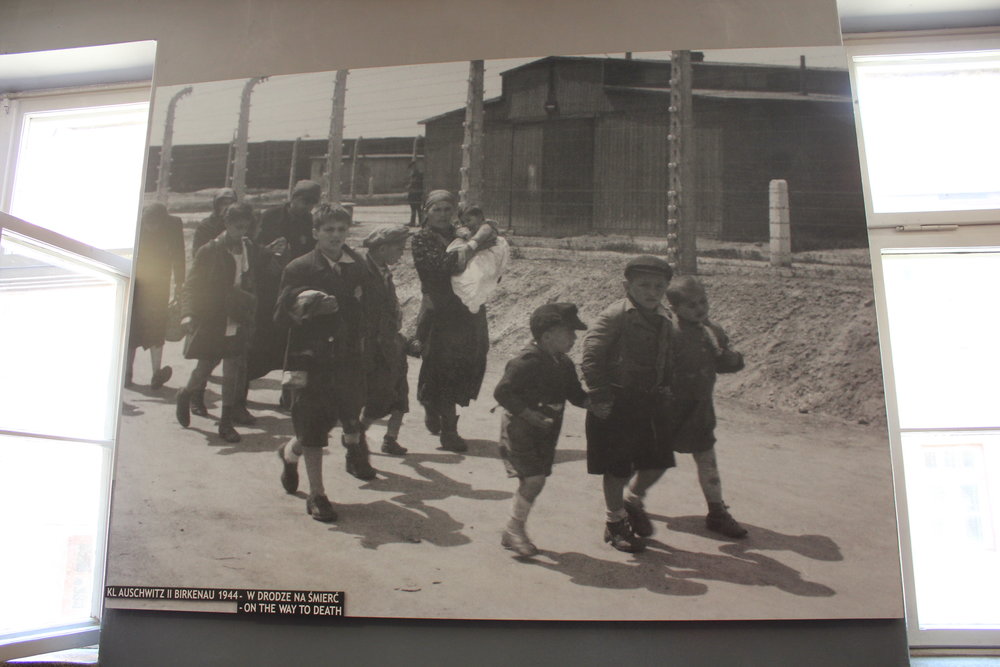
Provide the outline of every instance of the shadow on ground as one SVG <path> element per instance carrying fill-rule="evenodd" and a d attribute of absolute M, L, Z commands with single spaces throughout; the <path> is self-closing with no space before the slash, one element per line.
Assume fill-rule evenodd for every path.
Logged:
<path fill-rule="evenodd" d="M 575 552 L 559 553 L 543 550 L 538 557 L 522 561 L 561 573 L 578 585 L 599 588 L 622 589 L 644 589 L 654 593 L 685 596 L 706 594 L 710 588 L 702 581 L 716 581 L 745 586 L 771 586 L 790 594 L 806 597 L 832 597 L 837 592 L 824 584 L 803 580 L 799 572 L 775 559 L 756 552 L 755 549 L 784 549 L 821 560 L 840 560 L 839 550 L 829 538 L 822 536 L 789 536 L 748 525 L 749 537 L 737 543 L 729 542 L 720 547 L 721 554 L 697 552 L 675 548 L 658 539 L 647 539 L 645 551 L 632 555 L 614 553 L 623 559 L 630 558 L 628 562 L 601 559 Z M 670 529 L 709 537 L 702 517 L 665 517 Z M 655 519 L 665 518 L 650 515 Z"/>

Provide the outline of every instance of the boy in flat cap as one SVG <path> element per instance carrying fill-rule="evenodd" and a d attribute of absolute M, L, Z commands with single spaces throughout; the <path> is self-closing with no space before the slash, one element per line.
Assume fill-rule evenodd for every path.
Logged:
<path fill-rule="evenodd" d="M 376 419 L 389 415 L 386 432 L 382 440 L 381 451 L 387 454 L 401 456 L 407 451 L 397 440 L 404 416 L 408 409 L 408 397 L 406 339 L 400 332 L 402 315 L 390 267 L 398 262 L 402 257 L 410 231 L 406 225 L 382 225 L 372 231 L 362 243 L 366 249 L 364 265 L 367 270 L 369 283 L 365 290 L 364 304 L 367 324 L 366 349 L 366 375 L 367 395 L 361 422 L 362 435 Z"/>
<path fill-rule="evenodd" d="M 539 552 L 525 532 L 525 522 L 533 504 L 551 473 L 555 450 L 562 423 L 566 399 L 578 407 L 587 407 L 587 396 L 578 378 L 574 364 L 567 355 L 576 340 L 576 331 L 587 329 L 577 314 L 577 307 L 570 303 L 549 303 L 538 308 L 531 314 L 530 323 L 533 342 L 507 364 L 504 375 L 495 388 L 494 396 L 504 411 L 501 418 L 500 451 L 509 477 L 518 477 L 519 485 L 514 497 L 511 516 L 503 533 L 501 544 L 521 556 L 533 556 Z"/>
<path fill-rule="evenodd" d="M 587 457 L 588 473 L 602 475 L 607 513 L 604 540 L 620 551 L 635 552 L 645 547 L 642 538 L 653 534 L 652 525 L 644 510 L 643 500 L 648 490 L 675 462 L 671 448 L 658 433 L 657 422 L 662 394 L 667 391 L 664 364 L 671 346 L 672 322 L 669 313 L 662 304 L 672 273 L 670 266 L 660 257 L 641 255 L 630 260 L 625 267 L 625 298 L 613 303 L 602 312 L 584 339 L 581 370 L 591 393 L 592 406 L 586 417 Z"/>

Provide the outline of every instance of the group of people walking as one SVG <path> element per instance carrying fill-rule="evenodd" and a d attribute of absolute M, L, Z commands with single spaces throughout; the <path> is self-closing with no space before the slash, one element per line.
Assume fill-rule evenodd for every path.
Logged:
<path fill-rule="evenodd" d="M 424 199 L 417 232 L 404 225 L 382 225 L 370 232 L 359 251 L 346 244 L 352 215 L 341 207 L 320 202 L 320 185 L 300 180 L 287 203 L 264 211 L 259 218 L 227 188 L 215 193 L 212 214 L 198 225 L 192 245 L 193 264 L 185 280 L 183 254 L 165 263 L 168 286 L 155 294 L 165 308 L 171 270 L 181 300 L 185 358 L 198 360 L 185 386 L 176 395 L 176 420 L 187 428 L 193 415 L 209 416 L 203 395 L 211 372 L 221 361 L 223 378 L 219 435 L 228 442 L 241 441 L 235 427 L 256 422 L 246 403 L 249 381 L 281 368 L 283 405 L 290 409 L 294 435 L 278 449 L 282 486 L 288 494 L 299 491 L 299 459 L 305 459 L 308 515 L 319 521 L 336 521 L 337 515 L 323 484 L 322 453 L 332 429 L 340 425 L 347 473 L 365 481 L 377 477 L 369 461 L 368 430 L 375 421 L 388 416 L 381 452 L 402 457 L 408 451 L 398 440 L 404 414 L 408 411 L 407 352 L 422 357 L 415 396 L 424 409 L 424 425 L 446 451 L 464 452 L 468 446 L 458 431 L 459 409 L 479 397 L 490 343 L 484 301 L 506 263 L 506 243 L 477 208 L 460 210 L 452 192 L 434 189 Z M 712 395 L 716 374 L 742 369 L 742 356 L 731 350 L 724 331 L 709 320 L 705 288 L 691 276 L 672 282 L 672 268 L 659 257 L 644 255 L 631 259 L 624 270 L 624 298 L 608 306 L 588 330 L 573 303 L 545 304 L 530 314 L 531 344 L 510 362 L 493 395 L 502 408 L 499 456 L 518 486 L 501 544 L 524 558 L 538 553 L 525 530 L 527 516 L 550 474 L 566 401 L 586 409 L 587 472 L 602 476 L 607 513 L 603 539 L 619 551 L 637 552 L 654 529 L 644 507 L 645 494 L 675 462 L 674 452 L 692 452 L 709 510 L 705 526 L 731 538 L 747 535 L 725 508 L 714 450 L 715 416 Z M 423 297 L 414 337 L 401 334 L 402 316 L 391 269 L 402 257 L 409 242 Z M 179 223 L 154 204 L 143 215 L 157 219 L 156 236 L 143 227 L 134 314 L 156 310 L 139 304 L 145 288 L 141 266 L 154 254 L 143 246 L 148 234 L 176 252 Z M 130 350 L 164 343 L 134 321 Z M 586 391 L 568 354 L 585 329 L 581 367 Z M 155 353 L 153 382 L 166 382 Z"/>

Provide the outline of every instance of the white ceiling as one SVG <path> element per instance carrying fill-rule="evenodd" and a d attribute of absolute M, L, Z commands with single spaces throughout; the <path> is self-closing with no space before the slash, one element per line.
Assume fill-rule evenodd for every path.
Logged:
<path fill-rule="evenodd" d="M 152 78 L 156 47 L 155 40 L 129 43 L 46 51 L 0 55 L 0 94 L 7 92 L 133 81 L 147 81 Z"/>
<path fill-rule="evenodd" d="M 846 33 L 921 30 L 1000 26 L 1000 0 L 836 0 L 841 21 L 841 30 Z"/>

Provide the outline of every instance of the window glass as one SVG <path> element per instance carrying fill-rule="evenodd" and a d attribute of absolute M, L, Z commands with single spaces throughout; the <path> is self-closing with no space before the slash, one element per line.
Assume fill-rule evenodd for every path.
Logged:
<path fill-rule="evenodd" d="M 1000 434 L 993 432 L 959 432 L 947 433 L 905 432 L 902 436 L 917 609 L 920 629 L 1000 629 L 1000 608 L 994 595 L 985 591 L 1000 591 L 1000 552 L 997 547 L 997 535 L 1000 530 L 1000 500 L 994 500 L 1000 487 Z"/>
<path fill-rule="evenodd" d="M 0 430 L 26 432 L 93 440 L 108 440 L 113 437 L 115 420 L 112 402 L 117 394 L 119 364 L 123 329 L 123 303 L 126 280 L 54 251 L 43 249 L 5 230 L 0 238 L 0 307 L 4 324 L 0 331 Z"/>
<path fill-rule="evenodd" d="M 0 532 L 3 536 L 3 547 L 0 551 L 0 587 L 3 603 L 0 607 L 0 635 L 89 621 L 93 616 L 93 597 L 99 545 L 103 549 L 102 522 L 104 491 L 103 469 L 110 451 L 100 445 L 22 437 L 0 436 L 0 508 Z"/>
<path fill-rule="evenodd" d="M 873 213 L 933 211 L 961 211 L 1000 208 L 1000 123 L 995 122 L 1000 114 L 1000 51 L 977 51 L 964 53 L 854 57 L 860 124 L 863 136 Z"/>
<path fill-rule="evenodd" d="M 94 108 L 26 113 L 23 120 L 10 209 L 12 215 L 101 249 L 131 252 L 134 240 L 142 177 L 148 112 L 148 102 Z"/>
<path fill-rule="evenodd" d="M 1000 391 L 996 380 L 1000 375 L 1000 355 L 994 351 L 995 332 L 1000 331 L 1000 309 L 991 306 L 992 297 L 987 294 L 1000 280 L 1000 250 L 983 249 L 978 251 L 920 252 L 883 252 L 882 261 L 900 427 L 904 429 L 941 428 L 1000 427 Z"/>

